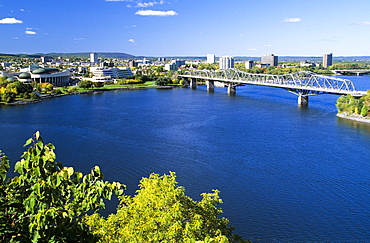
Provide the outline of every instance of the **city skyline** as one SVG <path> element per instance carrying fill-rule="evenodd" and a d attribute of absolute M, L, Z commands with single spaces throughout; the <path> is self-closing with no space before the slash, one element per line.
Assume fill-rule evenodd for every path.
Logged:
<path fill-rule="evenodd" d="M 116 0 L 70 1 L 56 2 L 9 0 L 1 0 L 0 5 L 0 29 L 3 33 L 0 38 L 1 44 L 0 53 L 21 54 L 60 52 L 120 52 L 138 56 L 205 56 L 208 52 L 219 56 L 261 56 L 273 53 L 278 56 L 320 56 L 328 52 L 332 53 L 336 56 L 370 56 L 370 15 L 366 12 L 370 7 L 370 2 L 356 0 L 352 1 L 338 0 L 299 2 L 287 0 L 267 4 L 262 2 L 233 0 L 222 2 L 218 0 L 203 2 L 191 0 L 186 1 L 172 0 Z"/>

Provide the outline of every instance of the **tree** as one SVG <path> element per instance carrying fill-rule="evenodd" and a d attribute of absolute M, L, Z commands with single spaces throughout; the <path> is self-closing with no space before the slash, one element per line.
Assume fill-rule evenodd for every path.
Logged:
<path fill-rule="evenodd" d="M 29 146 L 28 150 L 22 155 L 22 159 L 15 164 L 15 172 L 20 175 L 6 180 L 6 174 L 10 168 L 8 158 L 0 153 L 0 242 L 7 242 L 81 242 L 93 242 L 94 238 L 90 235 L 88 230 L 82 222 L 83 216 L 90 210 L 95 212 L 104 207 L 104 199 L 110 199 L 114 192 L 120 195 L 124 192 L 124 186 L 117 182 L 109 183 L 103 181 L 103 176 L 98 166 L 93 167 L 90 174 L 84 175 L 80 172 L 75 172 L 72 167 L 63 167 L 61 163 L 55 162 L 56 156 L 54 152 L 55 147 L 51 144 L 44 144 L 39 132 L 35 132 L 34 137 L 27 140 L 25 146 Z"/>
<path fill-rule="evenodd" d="M 143 178 L 140 183 L 140 189 L 134 197 L 126 196 L 122 196 L 119 208 L 116 214 L 112 214 L 106 219 L 97 214 L 86 217 L 86 222 L 91 228 L 93 234 L 101 238 L 99 242 L 193 242 L 197 241 L 214 242 L 241 242 L 241 238 L 232 233 L 233 228 L 228 225 L 229 221 L 225 218 L 218 217 L 222 210 L 216 206 L 222 202 L 219 196 L 219 191 L 215 190 L 211 193 L 203 193 L 201 202 L 197 202 L 185 195 L 185 189 L 177 184 L 175 173 L 170 172 L 170 174 L 161 176 L 157 174 L 151 174 L 149 178 Z"/>
<path fill-rule="evenodd" d="M 92 81 L 87 80 L 83 80 L 79 82 L 78 85 L 80 88 L 87 89 L 91 88 L 93 85 Z"/>
<path fill-rule="evenodd" d="M 100 87 L 104 87 L 104 82 L 94 82 L 93 85 L 94 87 L 99 88 Z"/>

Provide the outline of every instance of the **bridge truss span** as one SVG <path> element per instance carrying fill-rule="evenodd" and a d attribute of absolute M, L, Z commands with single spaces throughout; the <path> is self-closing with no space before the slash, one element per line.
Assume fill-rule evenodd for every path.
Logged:
<path fill-rule="evenodd" d="M 201 79 L 213 82 L 215 81 L 222 82 L 227 86 L 232 87 L 250 84 L 251 85 L 259 85 L 280 88 L 284 89 L 299 96 L 299 103 L 303 103 L 308 102 L 308 96 L 322 94 L 332 94 L 343 95 L 350 94 L 356 97 L 364 95 L 365 91 L 357 91 L 352 81 L 350 80 L 328 76 L 320 75 L 315 73 L 306 71 L 282 75 L 258 74 L 244 72 L 237 69 L 227 69 L 225 70 L 195 70 L 187 71 L 182 75 L 179 76 L 183 78 Z"/>

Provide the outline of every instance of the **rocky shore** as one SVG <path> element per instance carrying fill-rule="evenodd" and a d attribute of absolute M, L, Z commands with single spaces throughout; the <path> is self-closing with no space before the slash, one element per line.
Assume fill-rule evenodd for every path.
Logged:
<path fill-rule="evenodd" d="M 348 119 L 361 122 L 370 123 L 370 117 L 364 117 L 360 115 L 356 114 L 350 114 L 343 112 L 345 113 L 338 113 L 337 116 L 338 117 L 346 119 Z"/>

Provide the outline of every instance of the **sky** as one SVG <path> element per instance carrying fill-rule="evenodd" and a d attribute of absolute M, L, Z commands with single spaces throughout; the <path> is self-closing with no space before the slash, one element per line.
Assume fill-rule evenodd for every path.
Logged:
<path fill-rule="evenodd" d="M 334 56 L 370 56 L 370 0 L 316 0 L 304 1 L 292 0 L 266 1 L 248 0 L 64 0 L 0 0 L 0 53 L 19 54 L 47 53 L 56 52 L 66 53 L 73 52 L 119 52 L 139 56 L 157 57 L 166 56 L 206 56 L 206 54 L 258 57 L 267 54 L 274 54 L 280 56 L 321 56 L 329 51 Z"/>

